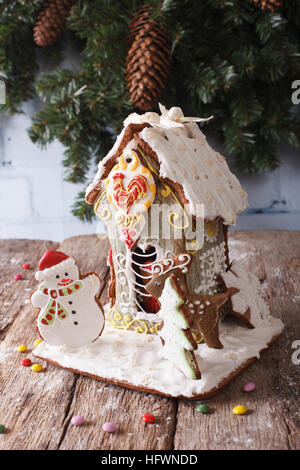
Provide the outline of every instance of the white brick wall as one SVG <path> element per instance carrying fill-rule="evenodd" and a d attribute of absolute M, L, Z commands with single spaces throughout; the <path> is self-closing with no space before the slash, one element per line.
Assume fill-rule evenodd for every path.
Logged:
<path fill-rule="evenodd" d="M 30 116 L 36 105 L 34 101 L 24 107 L 25 114 L 8 117 L 0 116 L 0 238 L 34 238 L 55 240 L 59 241 L 69 236 L 96 232 L 97 223 L 89 224 L 82 223 L 72 216 L 70 209 L 75 196 L 80 189 L 80 185 L 73 185 L 63 181 L 63 169 L 61 163 L 63 156 L 63 148 L 57 141 L 43 151 L 31 142 L 25 130 L 30 126 Z M 300 229 L 300 159 L 297 151 L 282 146 L 279 151 L 283 161 L 282 166 L 273 173 L 260 175 L 238 175 L 244 188 L 249 193 L 250 208 L 248 213 L 239 217 L 236 228 L 251 229 L 275 228 L 282 229 Z M 104 231 L 104 226 L 99 222 L 97 231 Z"/>

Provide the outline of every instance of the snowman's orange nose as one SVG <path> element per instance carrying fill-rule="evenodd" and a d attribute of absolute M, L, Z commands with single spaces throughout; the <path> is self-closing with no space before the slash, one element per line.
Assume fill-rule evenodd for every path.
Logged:
<path fill-rule="evenodd" d="M 63 278 L 61 281 L 64 283 L 71 281 L 70 280 L 70 278 Z"/>

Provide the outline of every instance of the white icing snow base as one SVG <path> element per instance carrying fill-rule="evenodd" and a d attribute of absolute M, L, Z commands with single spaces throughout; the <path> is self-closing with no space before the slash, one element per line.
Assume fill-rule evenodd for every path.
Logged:
<path fill-rule="evenodd" d="M 36 347 L 33 353 L 37 357 L 54 362 L 64 368 L 71 369 L 103 379 L 107 379 L 116 382 L 126 382 L 132 387 L 139 387 L 174 397 L 181 396 L 191 398 L 208 393 L 216 387 L 249 359 L 255 357 L 259 358 L 261 352 L 283 330 L 283 323 L 278 319 L 271 317 L 254 329 L 248 329 L 229 322 L 220 323 L 220 338 L 225 348 L 219 350 L 209 348 L 204 344 L 200 344 L 195 354 L 202 376 L 200 380 L 193 380 L 186 377 L 167 360 L 160 358 L 161 342 L 157 335 L 138 334 L 133 331 L 122 331 L 113 329 L 108 323 L 99 339 L 87 346 L 72 350 L 64 346 L 51 346 L 43 342 Z"/>

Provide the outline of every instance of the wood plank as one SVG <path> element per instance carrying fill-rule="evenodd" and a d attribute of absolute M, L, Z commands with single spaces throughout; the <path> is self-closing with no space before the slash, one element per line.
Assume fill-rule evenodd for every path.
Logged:
<path fill-rule="evenodd" d="M 292 364 L 291 357 L 293 351 L 290 346 L 294 340 L 300 338 L 299 321 L 299 294 L 300 264 L 300 232 L 276 231 L 231 232 L 229 238 L 231 259 L 239 259 L 247 269 L 255 272 L 263 282 L 265 296 L 270 306 L 271 313 L 276 317 L 281 317 L 286 327 L 280 339 L 256 362 L 224 390 L 214 397 L 206 401 L 213 410 L 211 415 L 199 415 L 194 408 L 201 402 L 193 403 L 181 400 L 178 405 L 177 424 L 174 442 L 174 449 L 298 449 L 300 444 L 299 431 L 299 379 L 297 374 L 299 366 Z M 251 412 L 244 416 L 233 415 L 232 408 L 238 404 L 245 404 Z M 242 385 L 249 381 L 254 381 L 257 385 L 256 391 L 249 394 L 242 393 Z M 186 429 L 193 427 L 193 433 L 186 433 Z"/>

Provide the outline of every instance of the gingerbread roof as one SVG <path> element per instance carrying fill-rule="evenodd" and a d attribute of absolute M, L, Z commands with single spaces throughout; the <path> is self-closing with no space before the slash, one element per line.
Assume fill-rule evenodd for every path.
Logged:
<path fill-rule="evenodd" d="M 160 104 L 161 115 L 149 112 L 143 115 L 131 114 L 124 122 L 124 129 L 118 137 L 112 149 L 100 163 L 93 183 L 89 185 L 86 191 L 86 199 L 90 204 L 94 203 L 101 189 L 102 182 L 108 175 L 120 155 L 125 151 L 139 147 L 156 159 L 159 165 L 159 175 L 162 180 L 174 184 L 184 203 L 189 203 L 189 211 L 191 215 L 196 215 L 196 204 L 204 204 L 205 219 L 210 220 L 221 217 L 225 224 L 235 224 L 237 214 L 242 211 L 248 206 L 247 196 L 234 174 L 230 171 L 225 158 L 217 152 L 207 143 L 206 138 L 200 130 L 196 122 L 204 120 L 200 118 L 189 118 L 184 116 L 180 108 L 172 108 L 168 111 Z"/>

